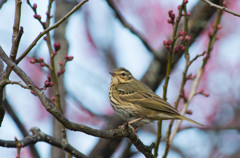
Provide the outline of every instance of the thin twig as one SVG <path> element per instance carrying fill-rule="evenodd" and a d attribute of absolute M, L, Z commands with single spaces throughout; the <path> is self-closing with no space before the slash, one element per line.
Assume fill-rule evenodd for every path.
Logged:
<path fill-rule="evenodd" d="M 173 30 L 171 46 L 169 51 L 168 58 L 167 68 L 165 82 L 163 86 L 163 100 L 167 101 L 167 91 L 170 75 L 172 65 L 172 61 L 173 55 L 174 50 L 177 38 L 177 34 L 178 28 L 182 15 L 182 11 L 184 6 L 182 1 L 182 5 L 180 9 L 179 10 L 178 15 L 176 19 L 176 21 L 173 25 Z M 160 144 L 161 136 L 162 138 L 161 132 L 162 124 L 162 120 L 158 121 L 158 129 L 157 134 L 156 145 L 154 149 L 154 156 L 157 157 L 158 155 L 158 149 Z"/>
<path fill-rule="evenodd" d="M 221 10 L 231 14 L 235 16 L 236 16 L 240 17 L 240 14 L 227 8 L 226 7 L 215 4 L 208 0 L 201 0 L 203 1 L 210 5 L 212 7 L 214 7 Z"/>
<path fill-rule="evenodd" d="M 212 48 L 213 45 L 216 40 L 216 35 L 218 30 L 218 26 L 220 23 L 220 22 L 222 15 L 222 10 L 218 10 L 218 12 L 215 24 L 213 31 L 213 33 L 209 36 L 209 40 L 208 47 L 206 52 L 206 56 L 204 57 L 202 65 L 198 72 L 196 77 L 193 83 L 192 89 L 188 98 L 187 102 L 185 102 L 182 110 L 181 113 L 183 115 L 185 114 L 188 107 L 190 103 L 195 95 L 196 92 L 202 75 L 204 71 L 204 70 L 209 58 L 210 58 L 210 55 Z M 172 142 L 174 137 L 178 131 L 182 120 L 179 120 L 173 132 L 170 137 L 170 145 Z"/>
<path fill-rule="evenodd" d="M 0 81 L 0 86 L 4 86 L 8 84 L 10 84 L 14 85 L 15 84 L 20 86 L 25 89 L 29 89 L 29 87 L 24 85 L 19 81 L 15 81 L 7 80 L 8 79 Z"/>
<path fill-rule="evenodd" d="M 38 142 L 45 142 L 52 145 L 53 146 L 60 148 L 65 151 L 70 153 L 78 158 L 86 158 L 88 157 L 74 148 L 74 147 L 67 143 L 62 141 L 63 140 L 58 139 L 44 133 L 38 128 L 33 128 L 30 130 L 32 133 L 32 135 L 28 136 L 21 140 L 17 140 L 19 141 L 17 142 L 21 144 L 21 148 L 30 145 L 32 145 Z M 9 141 L 0 139 L 0 146 L 4 147 L 15 148 L 16 148 L 16 141 Z"/>
<path fill-rule="evenodd" d="M 181 85 L 179 90 L 178 97 L 175 103 L 174 108 L 177 109 L 181 98 L 184 96 L 184 87 L 187 81 L 187 72 L 191 64 L 190 60 L 189 49 L 189 41 L 185 41 L 185 53 L 184 55 L 186 64 L 183 73 Z M 166 144 L 165 151 L 163 157 L 164 158 L 166 158 L 169 152 L 170 145 L 170 137 L 171 131 L 173 124 L 174 120 L 171 120 L 169 124 L 168 130 L 166 136 Z M 184 10 L 185 14 L 184 19 L 184 33 L 185 31 L 187 35 L 189 34 L 188 25 L 188 17 L 186 4 L 182 4 L 182 6 Z M 197 58 L 192 61 L 194 61 L 198 58 L 196 57 Z"/>
<path fill-rule="evenodd" d="M 83 0 L 82 2 L 77 5 L 63 17 L 57 22 L 53 25 L 42 32 L 40 33 L 39 34 L 35 39 L 30 45 L 23 53 L 16 61 L 17 64 L 23 59 L 36 44 L 41 37 L 50 31 L 56 28 L 57 27 L 67 19 L 76 11 L 85 3 L 89 0 Z"/>

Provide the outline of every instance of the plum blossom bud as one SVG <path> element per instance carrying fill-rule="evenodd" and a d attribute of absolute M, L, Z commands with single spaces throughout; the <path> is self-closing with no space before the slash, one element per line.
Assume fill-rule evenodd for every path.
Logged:
<path fill-rule="evenodd" d="M 59 65 L 62 66 L 64 65 L 64 62 L 63 61 L 59 61 Z"/>
<path fill-rule="evenodd" d="M 36 11 L 37 5 L 35 2 L 32 7 L 34 11 Z"/>
<path fill-rule="evenodd" d="M 73 60 L 73 56 L 68 56 L 67 61 L 69 61 Z"/>
<path fill-rule="evenodd" d="M 51 76 L 49 74 L 47 77 L 49 82 L 50 80 L 51 82 Z"/>
<path fill-rule="evenodd" d="M 42 61 L 40 64 L 41 67 L 44 67 L 45 65 L 44 61 L 43 63 Z"/>
<path fill-rule="evenodd" d="M 53 53 L 53 56 L 57 55 L 57 52 L 55 50 Z"/>
<path fill-rule="evenodd" d="M 57 51 L 61 49 L 61 44 L 59 42 L 55 42 L 57 43 L 54 43 L 54 47 L 55 51 Z"/>
<path fill-rule="evenodd" d="M 188 0 L 184 0 L 183 3 L 183 4 L 187 4 L 188 2 Z"/>
<path fill-rule="evenodd" d="M 188 41 L 192 38 L 190 37 L 192 36 L 188 35 L 186 37 L 185 35 L 185 40 Z"/>
<path fill-rule="evenodd" d="M 39 57 L 39 61 L 42 62 L 44 62 L 44 59 L 41 57 Z"/>
<path fill-rule="evenodd" d="M 51 97 L 51 100 L 54 101 L 55 101 L 55 97 Z"/>
<path fill-rule="evenodd" d="M 172 19 L 168 19 L 167 21 L 169 24 L 173 24 L 173 23 Z"/>
<path fill-rule="evenodd" d="M 49 81 L 45 81 L 45 85 L 47 88 L 50 84 L 50 82 Z"/>
<path fill-rule="evenodd" d="M 30 58 L 30 63 L 32 64 L 36 63 L 36 59 L 32 58 L 31 60 Z"/>
<path fill-rule="evenodd" d="M 181 9 L 181 5 L 178 5 L 177 9 L 178 8 L 179 11 Z"/>
<path fill-rule="evenodd" d="M 192 110 L 188 110 L 187 109 L 186 114 L 192 115 L 193 113 L 193 111 Z"/>
<path fill-rule="evenodd" d="M 217 27 L 219 29 L 223 28 L 221 27 L 223 26 L 219 24 Z"/>
<path fill-rule="evenodd" d="M 50 87 L 51 87 L 55 84 L 53 82 L 50 82 Z"/>

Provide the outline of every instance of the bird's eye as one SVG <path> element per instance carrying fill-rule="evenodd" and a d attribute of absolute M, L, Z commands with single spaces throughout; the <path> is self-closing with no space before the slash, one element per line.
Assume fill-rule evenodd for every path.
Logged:
<path fill-rule="evenodd" d="M 124 73 L 121 74 L 122 76 L 126 76 L 126 74 Z"/>

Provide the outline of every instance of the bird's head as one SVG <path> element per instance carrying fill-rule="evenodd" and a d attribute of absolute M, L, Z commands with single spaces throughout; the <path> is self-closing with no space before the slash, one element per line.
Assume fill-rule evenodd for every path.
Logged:
<path fill-rule="evenodd" d="M 116 69 L 112 72 L 109 73 L 112 75 L 112 83 L 115 84 L 126 83 L 132 81 L 134 78 L 132 75 L 127 69 L 121 67 Z"/>

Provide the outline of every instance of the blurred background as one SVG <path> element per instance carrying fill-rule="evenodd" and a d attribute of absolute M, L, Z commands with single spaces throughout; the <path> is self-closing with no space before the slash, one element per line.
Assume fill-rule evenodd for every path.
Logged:
<path fill-rule="evenodd" d="M 167 40 L 172 32 L 172 26 L 167 21 L 170 8 L 177 14 L 177 7 L 182 2 L 178 0 L 147 0 L 89 0 L 63 24 L 51 33 L 54 42 L 60 42 L 61 46 L 56 64 L 66 54 L 74 57 L 73 61 L 67 63 L 66 70 L 60 83 L 63 97 L 66 117 L 71 121 L 99 129 L 108 129 L 112 122 L 110 118 L 115 115 L 108 100 L 108 88 L 110 84 L 111 77 L 108 72 L 117 67 L 124 67 L 131 71 L 136 78 L 145 82 L 162 97 L 162 86 L 164 82 L 161 72 L 164 67 L 158 66 L 165 63 L 156 58 L 150 50 L 155 50 L 163 60 L 167 55 L 163 47 L 163 40 Z M 240 154 L 240 46 L 240 18 L 227 13 L 223 13 L 221 24 L 222 27 L 217 34 L 218 39 L 214 45 L 210 58 L 200 82 L 198 90 L 202 90 L 210 96 L 196 95 L 188 108 L 194 113 L 186 116 L 205 125 L 202 129 L 188 122 L 183 121 L 180 130 L 175 137 L 168 158 L 192 157 L 199 158 L 238 158 Z M 44 109 L 37 97 L 33 96 L 30 91 L 15 85 L 7 85 L 6 90 L 6 99 L 10 106 L 27 130 L 36 126 L 49 135 L 57 135 L 54 118 Z M 100 144 L 102 139 L 81 133 L 67 130 L 69 143 L 81 152 L 93 158 L 94 153 L 104 157 L 131 157 L 138 158 L 145 157 L 132 146 L 127 138 L 116 141 L 113 149 L 108 149 L 111 145 L 111 140 L 104 140 L 106 147 Z M 209 39 L 208 35 L 216 16 L 216 10 L 203 2 L 196 0 L 191 0 L 187 5 L 187 10 L 191 13 L 190 22 L 203 21 L 204 26 L 191 34 L 193 38 L 189 51 L 191 59 L 206 50 Z M 49 63 L 49 52 L 45 41 L 41 39 L 28 55 L 19 65 L 39 87 L 43 86 L 48 74 L 47 69 L 41 67 L 37 64 L 30 64 L 29 59 L 43 57 L 45 61 Z M 37 20 L 33 18 L 34 13 L 25 0 L 22 0 L 21 26 L 25 29 L 21 40 L 18 55 L 22 53 L 43 29 Z M 9 0 L 0 7 L 0 44 L 5 52 L 10 52 L 11 47 L 15 2 Z M 182 73 L 185 66 L 185 58 L 180 55 L 176 55 L 176 62 L 171 73 L 167 97 L 172 106 L 176 100 L 181 83 Z M 24 137 L 10 114 L 7 112 L 0 128 L 0 139 L 14 140 L 15 135 L 19 140 Z M 61 18 L 78 3 L 78 1 L 64 0 L 55 0 L 50 14 L 54 16 L 50 25 Z M 145 144 L 149 145 L 156 140 L 157 123 L 155 122 L 143 127 L 138 133 L 139 137 Z M 59 157 L 56 149 L 52 149 L 50 145 L 40 142 L 35 145 L 41 157 Z M 38 1 L 30 0 L 32 4 L 37 3 L 37 11 L 44 21 L 48 4 L 47 0 Z M 163 155 L 165 148 L 165 137 L 169 121 L 163 121 L 162 141 L 159 150 L 159 158 Z M 0 157 L 16 157 L 17 149 L 0 147 Z M 191 66 L 188 73 L 196 74 L 202 63 L 202 58 L 198 58 Z M 240 13 L 240 1 L 236 0 L 227 1 L 227 7 Z M 25 147 L 21 151 L 21 157 L 26 158 L 34 157 L 29 148 Z M 137 36 L 124 26 L 123 22 L 119 20 L 118 13 L 124 20 L 125 24 L 130 25 L 142 38 Z M 188 81 L 185 87 L 185 94 L 189 94 L 192 87 L 192 81 Z M 16 74 L 12 73 L 9 79 L 20 81 Z M 181 100 L 178 111 L 182 108 L 183 101 Z M 51 97 L 52 93 L 48 90 L 46 94 Z M 152 48 L 147 48 L 145 42 Z M 205 6 L 206 12 L 201 11 Z M 214 4 L 220 1 L 215 0 Z M 119 123 L 119 118 L 115 118 Z M 63 153 L 60 157 L 65 157 Z"/>

